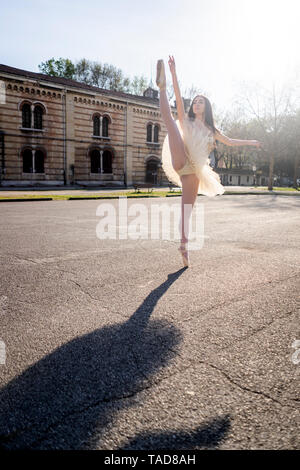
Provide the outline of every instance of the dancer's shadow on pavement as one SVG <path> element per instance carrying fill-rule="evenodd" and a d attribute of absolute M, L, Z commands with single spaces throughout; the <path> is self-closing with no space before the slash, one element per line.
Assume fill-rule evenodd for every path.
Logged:
<path fill-rule="evenodd" d="M 151 432 L 147 433 L 142 433 L 136 436 L 118 450 L 179 450 L 197 449 L 204 448 L 209 449 L 217 447 L 225 438 L 230 428 L 230 415 L 225 415 L 222 417 L 218 417 L 194 429 L 188 431 L 184 431 L 171 429 L 169 431 L 158 433 Z"/>
<path fill-rule="evenodd" d="M 175 356 L 182 338 L 180 331 L 173 325 L 164 320 L 150 320 L 151 314 L 157 302 L 182 272 L 181 270 L 176 273 L 169 275 L 167 280 L 153 291 L 148 296 L 128 321 L 99 329 L 75 339 L 58 348 L 30 367 L 4 387 L 0 393 L 0 448 L 5 449 L 88 449 L 101 447 L 101 435 L 115 417 L 117 410 L 137 404 L 138 397 L 137 392 L 151 385 L 151 378 Z M 143 442 L 147 445 L 148 436 L 140 437 L 136 441 L 143 447 Z M 214 446 L 220 441 L 222 433 L 218 432 L 218 438 L 213 438 Z M 160 437 L 156 436 L 156 445 L 159 445 Z"/>

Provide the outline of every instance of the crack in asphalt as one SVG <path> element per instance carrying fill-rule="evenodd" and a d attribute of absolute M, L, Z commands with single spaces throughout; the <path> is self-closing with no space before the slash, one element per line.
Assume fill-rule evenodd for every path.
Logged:
<path fill-rule="evenodd" d="M 177 372 L 180 373 L 189 369 L 194 366 L 196 366 L 200 364 L 214 369 L 218 371 L 232 384 L 236 386 L 242 390 L 259 395 L 260 395 L 268 399 L 273 401 L 278 404 L 282 407 L 287 407 L 295 409 L 299 409 L 296 407 L 290 404 L 284 404 L 275 398 L 270 395 L 269 395 L 264 392 L 251 389 L 234 381 L 232 377 L 227 374 L 222 370 L 213 364 L 209 363 L 205 361 L 200 361 L 196 362 L 192 362 L 181 370 Z M 295 399 L 291 398 L 288 400 L 296 401 L 300 401 L 299 399 Z"/>
<path fill-rule="evenodd" d="M 277 280 L 272 280 L 265 283 L 259 284 L 252 289 L 247 290 L 243 291 L 243 295 L 235 296 L 225 301 L 202 310 L 195 311 L 195 313 L 208 313 L 214 309 L 230 305 L 236 302 L 245 300 L 245 296 L 249 296 L 254 291 L 256 291 L 262 288 L 266 285 L 287 280 L 299 276 L 300 272 L 291 276 Z M 101 302 L 101 299 L 96 298 L 92 296 L 89 292 L 85 291 L 81 285 L 77 282 L 72 279 L 69 279 L 70 282 L 72 282 L 78 286 L 84 294 L 88 295 L 90 298 L 98 302 Z M 103 308 L 108 309 L 109 307 L 104 306 Z M 181 321 L 190 321 L 188 319 Z M 257 333 L 255 331 L 253 334 Z"/>
<path fill-rule="evenodd" d="M 40 263 L 33 260 L 29 258 L 29 259 L 25 257 L 18 256 L 15 254 L 13 254 L 9 253 L 8 256 L 10 256 L 17 259 L 17 260 L 22 261 L 26 261 L 30 263 L 37 264 L 35 265 L 40 265 Z"/>
<path fill-rule="evenodd" d="M 287 280 L 296 277 L 300 274 L 300 272 L 295 275 L 284 278 L 278 279 L 280 280 L 268 281 L 267 283 L 263 283 L 259 284 L 252 289 L 246 290 L 242 292 L 242 295 L 235 296 L 220 303 L 212 305 L 213 306 L 203 309 L 194 311 L 195 314 L 208 313 L 217 308 L 223 307 L 241 301 L 245 301 L 246 298 L 254 292 L 256 292 L 268 284 L 270 284 L 274 282 L 279 282 Z M 190 318 L 186 319 L 182 319 L 182 322 L 185 322 L 190 321 Z"/>
<path fill-rule="evenodd" d="M 230 383 L 235 385 L 239 388 L 245 391 L 259 395 L 260 395 L 278 404 L 282 407 L 287 407 L 295 409 L 298 409 L 298 407 L 295 407 L 290 404 L 284 404 L 280 401 L 270 395 L 269 395 L 264 392 L 256 390 L 254 390 L 234 381 L 231 376 L 230 376 L 222 370 L 213 364 L 204 362 L 204 361 L 199 362 L 203 364 L 204 364 L 214 369 L 219 371 Z"/>
<path fill-rule="evenodd" d="M 252 393 L 263 397 L 266 399 L 278 404 L 282 407 L 286 407 L 294 409 L 298 409 L 299 408 L 287 403 L 284 404 L 280 401 L 268 394 L 264 392 L 252 389 L 234 381 L 229 375 L 215 365 L 204 361 L 192 362 L 187 366 L 168 374 L 168 375 L 156 380 L 152 380 L 143 373 L 140 370 L 137 359 L 133 351 L 132 352 L 138 370 L 141 374 L 149 383 L 145 384 L 126 394 L 107 397 L 72 411 L 64 414 L 60 419 L 50 424 L 47 428 L 42 431 L 43 435 L 31 443 L 31 447 L 35 447 L 42 442 L 48 439 L 47 434 L 51 431 L 55 431 L 56 428 L 67 419 L 73 416 L 84 413 L 103 404 L 109 404 L 123 400 L 129 399 L 164 382 L 177 375 L 183 374 L 192 367 L 203 365 L 217 371 L 233 385 L 244 391 Z M 1 436 L 0 438 L 7 440 L 10 440 L 25 431 L 36 428 L 34 424 L 31 426 L 27 426 L 23 428 L 15 429 L 13 431 Z M 171 348 L 168 349 L 174 353 L 174 354 L 182 357 L 179 353 Z M 299 399 L 289 399 L 296 402 L 300 401 Z"/>
<path fill-rule="evenodd" d="M 84 290 L 82 286 L 77 282 L 71 279 L 68 280 L 71 282 L 72 282 L 79 287 L 82 292 L 87 295 L 92 299 L 99 302 L 100 301 L 101 303 L 101 300 L 94 297 L 88 292 Z M 109 308 L 104 306 L 103 308 L 108 309 L 106 308 Z"/>
<path fill-rule="evenodd" d="M 140 370 L 135 352 L 130 347 L 136 367 L 141 375 L 148 383 L 141 386 L 132 391 L 125 394 L 107 397 L 93 403 L 84 406 L 79 409 L 69 412 L 60 417 L 56 422 L 50 424 L 46 429 L 42 431 L 44 435 L 32 442 L 34 447 L 47 438 L 46 434 L 50 431 L 55 429 L 59 424 L 63 422 L 71 416 L 83 413 L 104 403 L 108 404 L 131 398 L 158 385 L 174 376 L 184 373 L 192 367 L 199 365 L 203 365 L 217 371 L 228 381 L 233 385 L 244 391 L 258 395 L 283 407 L 298 409 L 298 407 L 287 403 L 283 403 L 272 396 L 262 391 L 252 389 L 235 381 L 231 376 L 215 365 L 204 361 L 193 362 L 181 369 L 175 371 L 160 379 L 152 380 Z M 209 313 L 210 311 L 245 299 L 245 292 L 243 295 L 239 295 L 219 304 L 216 304 L 209 308 L 198 311 L 196 313 Z M 257 334 L 279 320 L 296 312 L 292 310 L 277 318 L 262 327 L 257 329 L 246 336 L 236 341 L 244 341 Z M 294 275 L 279 279 L 267 281 L 258 285 L 246 292 L 247 295 L 251 295 L 252 292 L 271 284 L 277 283 L 298 277 L 300 273 Z M 11 439 L 24 431 L 29 430 L 36 426 L 33 425 L 18 429 L 1 436 L 5 439 Z M 93 297 L 89 292 L 86 292 L 80 284 L 72 279 L 68 279 L 80 288 L 83 293 L 87 295 L 92 299 L 98 302 L 102 300 Z M 40 265 L 40 263 L 24 258 L 24 260 Z M 298 403 L 299 399 L 290 398 L 289 400 Z M 176 351 L 170 349 L 176 355 L 182 356 Z M 230 348 L 230 346 L 222 349 L 220 351 Z M 16 256 L 17 259 L 21 259 Z"/>
<path fill-rule="evenodd" d="M 70 274 L 74 276 L 77 274 L 74 272 L 67 271 L 57 267 L 53 267 L 55 268 L 53 269 L 45 263 L 41 261 L 36 261 L 31 258 L 29 258 L 18 256 L 14 254 L 9 253 L 9 256 L 15 258 L 20 261 L 26 261 L 35 265 L 36 265 L 40 266 L 38 267 L 45 266 L 53 271 L 53 270 L 63 272 Z"/>
<path fill-rule="evenodd" d="M 245 296 L 249 296 L 253 292 L 261 289 L 271 284 L 277 283 L 298 277 L 300 275 L 300 271 L 293 275 L 283 278 L 278 279 L 270 280 L 266 282 L 258 284 L 251 289 L 244 290 L 241 295 L 235 296 L 225 301 L 202 310 L 195 311 L 195 313 L 208 313 L 212 310 L 229 305 L 236 302 L 245 300 Z M 72 279 L 67 279 L 72 282 L 80 288 L 83 293 L 87 295 L 92 299 L 98 302 L 101 302 L 101 299 L 98 299 L 92 296 L 89 292 L 85 291 L 83 287 L 77 282 Z M 37 262 L 30 259 L 18 257 L 17 255 L 10 255 L 20 260 L 24 260 L 33 263 L 33 264 L 41 266 L 42 263 Z M 63 272 L 74 275 L 75 273 L 68 272 L 58 268 L 53 269 Z M 207 277 L 211 277 L 208 274 Z M 103 307 L 107 309 L 109 307 Z M 182 321 L 188 321 L 187 319 Z"/>
<path fill-rule="evenodd" d="M 89 404 L 80 408 L 67 413 L 60 417 L 60 419 L 50 424 L 47 428 L 42 431 L 44 435 L 39 438 L 35 440 L 31 443 L 31 446 L 35 446 L 48 438 L 48 436 L 44 436 L 50 431 L 53 430 L 67 419 L 71 417 L 76 415 L 81 414 L 94 408 L 100 406 L 105 403 L 108 404 L 132 398 L 138 394 L 143 392 L 181 372 L 177 370 L 166 377 L 164 377 L 160 380 L 153 382 L 146 376 L 142 372 L 141 374 L 148 382 L 148 384 L 145 384 L 126 394 L 119 395 L 107 397 L 97 401 Z M 27 431 L 35 428 L 36 427 L 35 423 L 30 426 L 27 426 L 23 428 L 14 429 L 14 430 L 6 434 L 2 434 L 0 437 L 0 443 L 1 439 L 10 440 L 20 434 L 24 431 Z M 138 368 L 138 369 L 140 373 L 140 369 Z"/>
<path fill-rule="evenodd" d="M 116 396 L 107 398 L 103 398 L 97 402 L 91 403 L 85 406 L 71 412 L 69 412 L 61 416 L 60 419 L 50 424 L 47 428 L 42 431 L 44 434 L 52 430 L 60 424 L 64 422 L 64 420 L 74 415 L 82 413 L 100 405 L 103 403 L 109 403 L 133 397 L 136 394 L 145 389 L 137 390 L 121 396 Z M 37 426 L 34 424 L 30 425 L 21 428 L 15 429 L 5 434 L 0 435 L 0 443 L 1 439 L 10 440 L 25 431 L 28 431 L 35 428 Z M 32 444 L 34 445 L 46 439 L 48 437 L 41 437 L 40 439 L 34 440 Z"/>
<path fill-rule="evenodd" d="M 65 416 L 57 422 L 49 426 L 45 432 L 52 430 L 60 424 L 63 420 L 79 413 L 82 413 L 100 405 L 103 403 L 109 403 L 134 397 L 136 395 L 150 389 L 175 376 L 184 373 L 192 367 L 196 365 L 204 365 L 218 371 L 224 377 L 233 385 L 244 391 L 252 393 L 261 396 L 278 404 L 282 407 L 286 407 L 294 409 L 298 409 L 298 407 L 295 407 L 290 404 L 284 404 L 275 398 L 261 391 L 254 390 L 240 384 L 234 381 L 230 376 L 213 364 L 202 361 L 196 363 L 190 363 L 190 365 L 174 372 L 158 380 L 151 381 L 145 374 L 141 373 L 145 378 L 150 383 L 130 393 L 125 395 L 104 400 L 90 404 L 83 408 L 72 413 L 70 413 Z M 38 440 L 33 442 L 34 446 L 38 445 L 42 441 L 47 439 L 46 435 Z M 174 351 L 170 348 L 171 351 L 178 355 L 178 353 Z M 300 401 L 297 399 L 290 399 L 294 401 Z M 139 372 L 140 372 L 139 366 L 138 368 Z"/>
<path fill-rule="evenodd" d="M 270 326 L 277 321 L 282 319 L 286 318 L 286 317 L 296 313 L 299 309 L 300 308 L 296 308 L 296 310 L 293 310 L 285 313 L 281 316 L 270 321 L 270 322 L 263 326 L 257 329 L 253 329 L 253 331 L 247 335 L 244 336 L 244 337 L 237 339 L 235 339 L 235 343 L 241 342 L 247 340 L 252 337 L 259 333 Z M 220 352 L 231 348 L 231 345 L 227 346 L 223 347 L 225 348 L 220 349 Z"/>

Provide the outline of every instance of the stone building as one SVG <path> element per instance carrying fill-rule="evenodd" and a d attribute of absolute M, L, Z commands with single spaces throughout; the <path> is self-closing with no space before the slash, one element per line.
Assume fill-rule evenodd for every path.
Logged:
<path fill-rule="evenodd" d="M 70 80 L 22 70 L 0 64 L 0 144 L 1 186 L 59 185 L 70 184 L 106 186 L 122 186 L 142 182 L 150 182 L 154 184 L 167 184 L 168 181 L 161 167 L 161 152 L 166 130 L 159 111 L 158 92 L 150 88 L 141 96 L 106 90 Z"/>

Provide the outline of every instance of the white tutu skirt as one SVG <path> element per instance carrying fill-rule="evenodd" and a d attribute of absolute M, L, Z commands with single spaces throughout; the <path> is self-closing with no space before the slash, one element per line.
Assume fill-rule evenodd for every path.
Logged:
<path fill-rule="evenodd" d="M 195 174 L 199 179 L 198 193 L 211 197 L 223 194 L 225 190 L 221 183 L 219 175 L 210 167 L 208 158 L 213 140 L 212 134 L 204 127 L 200 128 L 192 121 L 186 118 L 183 124 L 183 130 L 178 120 L 176 123 L 184 142 L 187 159 L 185 166 L 178 171 L 174 170 L 169 144 L 168 134 L 165 138 L 162 150 L 162 167 L 168 179 L 177 186 L 182 187 L 182 182 L 180 176 L 187 174 Z"/>

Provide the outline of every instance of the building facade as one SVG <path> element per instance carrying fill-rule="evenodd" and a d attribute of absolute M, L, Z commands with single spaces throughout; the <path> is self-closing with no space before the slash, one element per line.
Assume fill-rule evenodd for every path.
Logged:
<path fill-rule="evenodd" d="M 1 186 L 59 185 L 72 184 L 91 186 L 129 186 L 136 183 L 147 182 L 154 184 L 167 184 L 168 181 L 161 167 L 161 152 L 166 130 L 159 111 L 158 92 L 150 88 L 144 92 L 144 96 L 138 96 L 101 89 L 70 80 L 17 69 L 4 65 L 0 65 L 0 81 L 1 85 L 0 106 L 0 144 Z M 176 109 L 172 110 L 176 118 Z"/>
<path fill-rule="evenodd" d="M 243 168 L 245 169 L 239 168 L 229 168 L 221 167 L 223 168 L 218 168 L 218 172 L 220 176 L 221 183 L 225 186 L 263 186 L 268 185 L 269 178 L 266 174 L 262 174 L 262 170 L 255 171 L 251 169 Z"/>
<path fill-rule="evenodd" d="M 140 96 L 106 90 L 70 80 L 22 70 L 0 64 L 0 183 L 1 187 L 14 186 L 23 186 L 72 185 L 104 187 L 122 187 L 140 183 L 150 183 L 154 185 L 168 185 L 168 180 L 161 166 L 162 145 L 167 131 L 160 114 L 158 92 L 150 87 Z M 223 185 L 242 185 L 267 184 L 267 177 L 263 178 L 249 170 L 225 169 L 221 159 L 215 171 L 219 174 Z M 177 116 L 176 107 L 172 107 L 172 112 L 175 120 Z M 215 168 L 213 152 L 210 156 L 211 164 Z M 184 100 L 186 111 L 189 107 L 190 101 Z"/>

